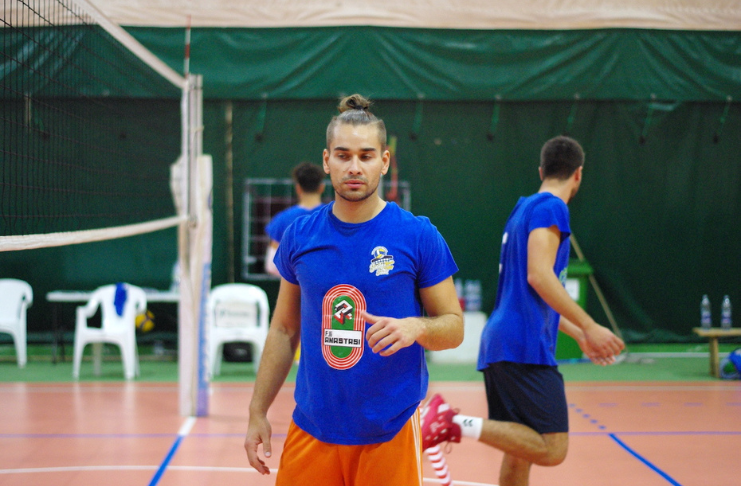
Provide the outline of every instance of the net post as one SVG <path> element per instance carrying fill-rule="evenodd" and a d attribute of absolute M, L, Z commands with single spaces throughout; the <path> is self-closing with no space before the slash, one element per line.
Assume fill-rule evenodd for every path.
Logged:
<path fill-rule="evenodd" d="M 179 392 L 180 414 L 186 416 L 208 416 L 208 381 L 206 305 L 211 283 L 212 225 L 211 195 L 212 191 L 212 157 L 202 155 L 202 75 L 189 75 L 186 84 L 188 93 L 184 97 L 184 110 L 187 114 L 187 130 L 184 137 L 187 143 L 185 161 L 188 182 L 186 199 L 189 222 L 181 226 L 179 232 L 179 257 L 181 273 L 179 316 Z"/>

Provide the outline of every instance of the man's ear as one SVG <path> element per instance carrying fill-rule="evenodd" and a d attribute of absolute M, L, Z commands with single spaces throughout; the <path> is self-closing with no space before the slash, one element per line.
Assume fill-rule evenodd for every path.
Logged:
<path fill-rule="evenodd" d="M 329 156 L 329 152 L 328 149 L 324 149 L 323 152 L 323 164 L 322 162 L 323 168 L 325 173 L 328 174 L 330 173 L 328 163 Z"/>

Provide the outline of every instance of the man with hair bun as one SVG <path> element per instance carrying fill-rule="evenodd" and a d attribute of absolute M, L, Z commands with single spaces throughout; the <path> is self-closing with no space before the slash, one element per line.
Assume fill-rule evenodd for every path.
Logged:
<path fill-rule="evenodd" d="M 449 406 L 438 394 L 428 401 L 422 414 L 423 449 L 445 442 L 459 442 L 462 437 L 470 437 L 504 452 L 498 486 L 528 486 L 531 465 L 554 466 L 564 462 L 568 447 L 568 415 L 564 384 L 555 359 L 556 340 L 559 329 L 575 339 L 583 351 L 597 365 L 611 364 L 624 347 L 623 341 L 606 328 L 598 324 L 569 296 L 564 287 L 569 256 L 570 230 L 568 204 L 578 191 L 582 180 L 584 153 L 579 143 L 568 137 L 560 136 L 547 141 L 542 148 L 539 172 L 542 183 L 538 193 L 519 200 L 506 223 L 501 245 L 498 287 L 495 308 L 482 333 L 477 370 L 483 372 L 489 411 L 489 419 L 465 416 Z"/>
<path fill-rule="evenodd" d="M 386 125 L 369 110 L 370 102 L 358 94 L 342 99 L 339 112 L 328 124 L 322 165 L 329 176 L 335 192 L 334 201 L 295 221 L 284 233 L 274 260 L 282 279 L 249 410 L 249 424 L 244 445 L 250 464 L 263 475 L 271 472 L 258 453 L 260 444 L 265 458 L 272 456 L 271 426 L 266 414 L 287 376 L 299 339 L 302 350 L 296 381 L 295 406 L 280 462 L 275 485 L 372 486 L 422 486 L 421 445 L 419 405 L 426 395 L 428 379 L 424 350 L 442 350 L 458 346 L 463 340 L 463 316 L 451 276 L 458 270 L 446 242 L 427 217 L 416 217 L 392 202 L 384 201 L 378 191 L 381 178 L 389 170 L 390 154 L 386 147 Z"/>

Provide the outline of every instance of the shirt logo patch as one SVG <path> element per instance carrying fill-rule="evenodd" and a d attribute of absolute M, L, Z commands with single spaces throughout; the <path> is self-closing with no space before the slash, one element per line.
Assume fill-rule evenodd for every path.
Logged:
<path fill-rule="evenodd" d="M 334 369 L 345 370 L 354 366 L 362 357 L 364 350 L 365 321 L 360 314 L 366 307 L 366 302 L 362 293 L 355 287 L 343 284 L 335 286 L 328 291 L 323 299 L 322 320 L 322 353 L 328 365 Z"/>
<path fill-rule="evenodd" d="M 388 254 L 388 250 L 382 246 L 377 246 L 371 252 L 373 257 L 370 262 L 369 272 L 374 273 L 375 271 L 376 276 L 388 275 L 391 270 L 393 270 L 395 262 L 393 256 Z"/>
<path fill-rule="evenodd" d="M 559 275 L 559 280 L 561 283 L 561 284 L 565 286 L 567 278 L 567 276 L 568 268 L 564 268 Z"/>

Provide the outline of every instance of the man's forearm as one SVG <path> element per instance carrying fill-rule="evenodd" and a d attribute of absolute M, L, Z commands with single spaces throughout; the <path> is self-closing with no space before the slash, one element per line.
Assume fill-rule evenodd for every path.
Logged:
<path fill-rule="evenodd" d="M 590 326 L 595 324 L 594 320 L 570 297 L 559 280 L 552 271 L 546 271 L 535 275 L 528 275 L 528 282 L 545 302 L 550 306 L 560 315 L 568 319 L 572 323 L 583 331 Z"/>
<path fill-rule="evenodd" d="M 571 337 L 580 343 L 583 342 L 585 338 L 584 333 L 581 328 L 563 316 L 560 316 L 559 325 L 559 330 L 563 332 Z"/>
<path fill-rule="evenodd" d="M 459 314 L 452 313 L 431 317 L 424 317 L 414 318 L 422 327 L 422 334 L 417 338 L 417 342 L 425 348 L 432 351 L 437 351 L 454 348 L 461 344 L 464 336 L 464 325 L 463 316 Z"/>
<path fill-rule="evenodd" d="M 298 339 L 294 339 L 289 335 L 272 327 L 268 334 L 258 372 L 253 395 L 249 408 L 251 414 L 265 414 L 277 395 L 290 370 L 298 343 Z"/>

